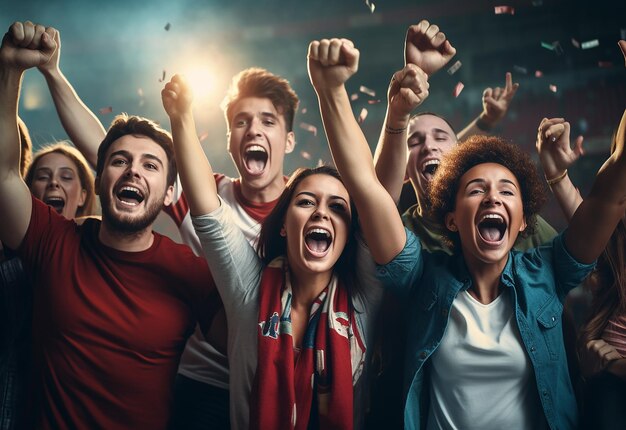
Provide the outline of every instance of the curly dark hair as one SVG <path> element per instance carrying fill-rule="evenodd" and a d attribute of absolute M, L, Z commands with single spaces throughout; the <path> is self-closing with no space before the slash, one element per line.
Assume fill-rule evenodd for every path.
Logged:
<path fill-rule="evenodd" d="M 430 215 L 436 220 L 445 225 L 444 221 L 447 214 L 454 211 L 457 194 L 461 178 L 467 171 L 477 165 L 485 163 L 497 163 L 509 169 L 517 179 L 521 188 L 521 195 L 527 227 L 521 234 L 524 236 L 533 235 L 536 224 L 536 217 L 546 198 L 546 191 L 534 164 L 528 155 L 517 146 L 499 137 L 491 136 L 475 135 L 470 137 L 462 144 L 456 147 L 444 157 L 429 187 L 430 207 Z M 459 234 L 444 228 L 446 242 L 454 249 L 459 249 L 460 241 Z"/>
<path fill-rule="evenodd" d="M 299 168 L 292 174 L 274 208 L 262 223 L 257 249 L 264 266 L 268 265 L 275 258 L 287 254 L 287 247 L 286 238 L 280 235 L 280 230 L 284 223 L 287 211 L 297 187 L 305 178 L 315 175 L 327 175 L 339 180 L 343 185 L 343 181 L 335 168 L 330 166 L 323 165 L 313 168 Z M 358 229 L 358 215 L 352 199 L 350 203 L 352 215 L 348 239 L 343 252 L 336 263 L 334 269 L 343 286 L 351 294 L 359 291 L 355 283 L 356 277 L 356 258 L 357 244 L 356 233 Z"/>

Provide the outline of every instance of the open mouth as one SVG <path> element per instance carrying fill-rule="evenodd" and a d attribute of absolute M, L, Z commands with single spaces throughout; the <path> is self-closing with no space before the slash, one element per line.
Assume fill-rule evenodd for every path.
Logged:
<path fill-rule="evenodd" d="M 507 225 L 503 217 L 497 214 L 485 214 L 478 224 L 478 231 L 482 239 L 487 242 L 496 243 L 501 241 L 504 237 L 507 227 Z"/>
<path fill-rule="evenodd" d="M 422 175 L 429 180 L 432 180 L 433 177 L 440 164 L 440 160 L 434 159 L 433 160 L 429 160 L 425 162 L 422 166 Z"/>
<path fill-rule="evenodd" d="M 245 149 L 244 158 L 244 162 L 249 172 L 253 174 L 261 174 L 265 169 L 268 158 L 268 153 L 262 146 L 258 145 L 252 145 Z"/>
<path fill-rule="evenodd" d="M 329 231 L 325 229 L 319 228 L 314 228 L 309 231 L 305 236 L 305 242 L 308 249 L 312 252 L 317 254 L 321 254 L 326 252 L 329 248 L 332 242 L 332 237 Z"/>
<path fill-rule="evenodd" d="M 124 186 L 116 193 L 116 197 L 123 203 L 130 206 L 135 206 L 141 203 L 144 199 L 143 193 L 137 188 L 130 186 Z"/>
<path fill-rule="evenodd" d="M 65 202 L 63 198 L 54 196 L 56 197 L 48 197 L 44 199 L 44 203 L 51 207 L 59 214 L 61 214 L 65 205 Z"/>

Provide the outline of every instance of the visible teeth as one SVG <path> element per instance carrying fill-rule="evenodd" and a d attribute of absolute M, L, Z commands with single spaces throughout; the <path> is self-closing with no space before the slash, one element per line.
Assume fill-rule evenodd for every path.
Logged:
<path fill-rule="evenodd" d="M 253 152 L 261 152 L 266 153 L 266 149 L 259 145 L 252 145 L 247 148 L 246 149 L 246 153 Z"/>
<path fill-rule="evenodd" d="M 502 216 L 498 214 L 487 214 L 482 217 L 481 222 L 487 219 L 493 219 L 501 221 L 499 222 L 504 222 L 504 220 Z"/>
<path fill-rule="evenodd" d="M 133 192 L 139 195 L 143 195 L 142 194 L 139 189 L 138 189 L 134 187 L 125 186 L 119 191 L 128 191 Z"/>
<path fill-rule="evenodd" d="M 327 230 L 319 228 L 314 228 L 307 233 L 310 234 L 315 234 L 313 233 L 322 234 L 326 236 L 326 237 L 330 237 L 330 233 Z"/>
<path fill-rule="evenodd" d="M 432 159 L 434 160 L 428 160 L 428 161 L 424 163 L 424 167 L 432 165 L 439 165 L 440 163 L 440 161 L 436 159 Z"/>

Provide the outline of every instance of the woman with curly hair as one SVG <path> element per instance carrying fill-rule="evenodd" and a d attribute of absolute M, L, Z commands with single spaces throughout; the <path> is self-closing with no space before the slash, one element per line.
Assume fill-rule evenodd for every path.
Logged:
<path fill-rule="evenodd" d="M 430 195 L 434 213 L 446 229 L 448 238 L 454 245 L 454 255 L 424 252 L 417 237 L 404 228 L 393 201 L 377 180 L 369 147 L 353 115 L 345 83 L 357 70 L 359 53 L 348 40 L 333 39 L 312 43 L 309 48 L 309 73 L 319 99 L 322 117 L 334 160 L 358 211 L 364 236 L 377 266 L 378 275 L 387 288 L 396 290 L 406 302 L 408 333 L 405 414 L 405 428 L 549 428 L 569 429 L 577 427 L 576 404 L 567 369 L 561 325 L 562 300 L 591 270 L 626 208 L 626 159 L 623 131 L 616 151 L 599 172 L 592 192 L 572 218 L 569 228 L 548 244 L 525 252 L 511 251 L 519 233 L 530 227 L 542 200 L 540 184 L 531 160 L 517 148 L 498 138 L 478 136 L 470 139 L 449 154 L 436 172 Z M 438 45 L 445 43 L 445 36 L 433 35 Z M 626 129 L 626 114 L 620 128 Z"/>

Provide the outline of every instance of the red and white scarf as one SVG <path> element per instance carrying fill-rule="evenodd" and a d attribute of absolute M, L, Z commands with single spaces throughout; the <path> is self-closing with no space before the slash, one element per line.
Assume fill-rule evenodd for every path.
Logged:
<path fill-rule="evenodd" d="M 299 357 L 295 362 L 291 323 L 291 308 L 292 292 L 285 258 L 280 257 L 271 262 L 264 270 L 260 287 L 260 297 L 258 339 L 258 367 L 252 392 L 250 425 L 251 429 L 307 429 L 310 421 L 318 423 L 320 429 L 353 429 L 353 388 L 362 373 L 365 355 L 365 346 L 357 326 L 351 300 L 347 291 L 340 287 L 334 274 L 329 285 L 318 297 L 312 306 L 309 321 Z M 316 402 L 317 416 L 311 418 L 312 402 Z"/>

